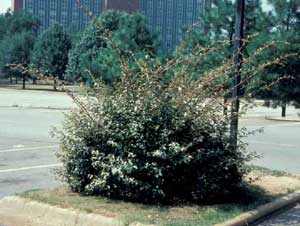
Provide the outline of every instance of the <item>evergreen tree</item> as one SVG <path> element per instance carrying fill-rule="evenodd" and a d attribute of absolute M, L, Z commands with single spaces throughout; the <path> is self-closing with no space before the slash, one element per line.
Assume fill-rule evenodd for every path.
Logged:
<path fill-rule="evenodd" d="M 137 59 L 141 55 L 147 54 L 151 55 L 155 54 L 155 44 L 152 36 L 146 26 L 146 22 L 145 18 L 138 14 L 130 14 L 118 11 L 106 11 L 89 26 L 84 33 L 81 39 L 71 51 L 69 57 L 69 61 L 66 73 L 66 78 L 72 81 L 81 80 L 92 83 L 92 78 L 90 77 L 100 78 L 109 83 L 116 79 L 120 78 L 121 74 L 119 58 L 114 46 L 107 38 L 111 39 L 116 44 L 118 49 L 122 52 L 121 56 L 126 58 L 130 62 L 132 59 L 131 54 L 134 54 Z"/>
<path fill-rule="evenodd" d="M 13 75 L 15 77 L 22 77 L 23 81 L 23 88 L 25 88 L 25 78 L 30 75 L 22 70 L 30 63 L 30 57 L 33 47 L 35 39 L 35 33 L 34 31 L 37 27 L 39 23 L 31 14 L 21 11 L 12 13 L 8 12 L 4 15 L 0 15 L 0 66 L 0 70 L 5 72 L 5 74 L 9 76 Z M 8 65 L 16 65 L 16 67 L 8 67 Z M 3 30 L 2 25 L 5 26 Z"/>
<path fill-rule="evenodd" d="M 22 78 L 23 82 L 23 87 L 25 90 L 25 79 L 31 75 L 23 70 L 29 65 L 30 61 L 30 54 L 34 44 L 35 39 L 34 35 L 30 32 L 23 32 L 21 33 L 17 33 L 13 35 L 9 36 L 5 36 L 5 37 L 0 44 L 0 52 L 1 50 L 0 59 L 0 65 L 9 76 L 15 75 L 13 76 L 17 77 Z"/>
<path fill-rule="evenodd" d="M 44 33 L 42 33 L 36 42 L 34 48 L 31 59 L 32 65 L 42 71 L 44 75 L 48 76 L 52 76 L 56 78 L 62 79 L 65 72 L 68 61 L 68 54 L 71 47 L 71 39 L 69 34 L 59 25 L 55 24 L 47 29 Z"/>
<path fill-rule="evenodd" d="M 7 31 L 7 19 L 5 15 L 4 14 L 0 14 L 0 40 L 2 40 Z"/>
<path fill-rule="evenodd" d="M 190 49 L 199 44 L 206 47 L 211 47 L 213 42 L 213 47 L 221 50 L 207 56 L 206 62 L 201 61 L 201 65 L 196 66 L 198 74 L 196 77 L 200 77 L 205 72 L 211 69 L 222 65 L 224 58 L 231 59 L 233 50 L 232 39 L 233 39 L 235 18 L 235 5 L 233 1 L 229 0 L 211 0 L 207 6 L 206 12 L 200 17 L 200 29 L 191 31 L 187 41 Z M 243 50 L 243 54 L 247 56 L 251 55 L 257 48 L 259 46 L 266 41 L 264 35 L 261 35 L 261 32 L 269 30 L 268 15 L 263 12 L 260 0 L 246 0 L 245 27 L 245 37 L 247 38 L 255 34 L 257 34 L 250 43 L 246 43 Z M 222 41 L 221 45 L 218 41 Z"/>
<path fill-rule="evenodd" d="M 7 27 L 6 29 L 9 34 L 19 33 L 29 31 L 36 31 L 39 25 L 39 21 L 31 14 L 25 11 L 16 11 L 18 12 L 9 13 L 11 12 L 6 13 L 7 23 Z"/>
<path fill-rule="evenodd" d="M 272 65 L 263 72 L 252 85 L 252 89 L 258 90 L 261 87 L 265 87 L 269 84 L 275 83 L 270 88 L 264 89 L 257 93 L 257 96 L 264 99 L 272 99 L 276 107 L 278 105 L 282 107 L 282 117 L 286 117 L 286 106 L 290 103 L 299 106 L 300 102 L 300 57 L 299 53 L 300 47 L 300 33 L 299 29 L 300 19 L 300 2 L 297 0 L 269 0 L 274 9 L 273 12 L 270 16 L 272 19 L 270 24 L 271 32 L 263 34 L 270 39 L 283 42 L 287 42 L 290 44 L 278 44 L 269 49 L 265 53 L 264 58 L 269 60 L 270 56 L 277 58 L 288 56 L 283 61 L 281 64 Z"/>
<path fill-rule="evenodd" d="M 210 51 L 210 53 L 205 55 L 205 59 L 199 58 L 198 61 L 193 62 L 189 68 L 189 74 L 191 74 L 193 78 L 199 78 L 203 76 L 203 74 L 216 68 L 232 63 L 233 49 L 233 40 L 235 17 L 235 3 L 230 0 L 212 0 L 207 4 L 206 12 L 200 16 L 200 29 L 197 30 L 193 29 L 190 33 L 186 40 L 188 48 L 184 50 L 182 54 L 188 54 L 198 45 L 208 48 L 216 49 L 214 51 Z M 262 31 L 267 30 L 268 25 L 267 20 L 268 19 L 267 14 L 263 12 L 261 4 L 259 0 L 246 0 L 245 33 L 246 38 L 258 33 L 255 37 L 251 37 L 252 41 L 250 42 L 246 42 L 242 50 L 245 57 L 249 56 L 261 45 L 266 42 L 265 37 L 259 33 Z M 230 69 L 224 73 L 219 75 L 216 81 L 218 83 L 225 89 L 229 91 L 232 86 L 231 81 L 232 74 Z M 227 98 L 232 95 L 228 91 L 224 97 L 227 103 Z M 246 82 L 242 90 L 242 94 L 244 94 L 246 89 L 245 90 Z M 243 74 L 243 79 L 247 77 L 247 75 Z M 244 65 L 244 67 L 248 67 L 248 65 Z"/>

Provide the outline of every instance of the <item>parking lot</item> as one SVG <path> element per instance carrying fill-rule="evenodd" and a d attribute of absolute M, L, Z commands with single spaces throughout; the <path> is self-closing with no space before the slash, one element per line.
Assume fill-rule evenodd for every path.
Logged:
<path fill-rule="evenodd" d="M 63 119 L 63 115 L 66 109 L 73 107 L 72 101 L 67 95 L 60 93 L 37 91 L 28 91 L 5 89 L 0 88 L 0 121 L 1 125 L 0 134 L 0 197 L 32 189 L 53 187 L 61 184 L 55 179 L 54 170 L 59 164 L 55 156 L 58 146 L 58 141 L 50 136 L 50 132 L 54 126 L 59 127 Z"/>
<path fill-rule="evenodd" d="M 300 122 L 282 122 L 266 120 L 262 117 L 255 117 L 245 118 L 241 120 L 241 125 L 246 127 L 250 131 L 254 131 L 258 129 L 263 128 L 263 132 L 256 132 L 255 135 L 249 135 L 245 140 L 248 144 L 248 150 L 257 152 L 261 157 L 261 158 L 253 160 L 253 164 L 272 169 L 286 171 L 290 173 L 300 175 L 300 136 L 299 138 L 300 130 Z"/>
<path fill-rule="evenodd" d="M 58 146 L 58 141 L 50 136 L 50 132 L 54 126 L 59 127 L 68 108 L 74 107 L 71 100 L 67 95 L 50 92 L 17 91 L 0 89 L 0 121 L 1 125 L 0 134 L 0 197 L 32 189 L 47 188 L 57 186 L 61 184 L 54 176 L 54 170 L 60 165 L 55 156 Z M 247 116 L 241 119 L 241 126 L 245 126 L 250 131 L 264 127 L 264 133 L 257 133 L 249 137 L 245 140 L 249 143 L 248 150 L 255 151 L 263 157 L 255 160 L 254 159 L 253 164 L 274 169 L 287 171 L 296 174 L 300 174 L 300 123 L 294 122 L 281 122 L 265 120 L 265 115 L 276 115 L 280 114 L 280 109 L 271 109 L 260 107 L 250 111 Z M 289 114 L 296 115 L 296 110 L 289 108 L 288 110 Z"/>
<path fill-rule="evenodd" d="M 51 126 L 59 125 L 63 117 L 63 111 L 55 110 L 31 109 L 7 108 L 1 108 L 0 113 L 0 121 L 1 125 L 0 136 L 0 197 L 18 192 L 21 192 L 29 189 L 44 188 L 56 186 L 59 184 L 55 179 L 53 175 L 53 169 L 58 166 L 58 162 L 55 156 L 55 152 L 58 147 L 58 142 L 54 139 L 50 137 L 49 133 L 53 127 Z"/>

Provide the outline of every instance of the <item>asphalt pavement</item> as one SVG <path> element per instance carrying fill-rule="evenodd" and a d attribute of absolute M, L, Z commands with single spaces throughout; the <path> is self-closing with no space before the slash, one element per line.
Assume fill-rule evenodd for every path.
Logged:
<path fill-rule="evenodd" d="M 71 108 L 76 106 L 75 105 L 70 97 L 64 93 L 56 92 L 43 91 L 23 90 L 18 90 L 0 87 L 0 108 L 7 107 L 11 107 L 32 108 L 65 109 Z"/>
<path fill-rule="evenodd" d="M 58 141 L 50 136 L 50 131 L 55 127 L 59 127 L 63 119 L 63 113 L 75 107 L 70 97 L 64 93 L 60 93 L 40 91 L 18 90 L 0 88 L 0 182 L 0 197 L 11 195 L 28 190 L 54 187 L 62 184 L 55 178 L 54 170 L 60 165 L 55 156 L 58 146 Z"/>
<path fill-rule="evenodd" d="M 249 135 L 245 140 L 248 144 L 248 151 L 254 151 L 261 157 L 252 161 L 253 164 L 272 169 L 286 171 L 290 173 L 300 175 L 300 123 L 294 122 L 284 122 L 265 120 L 264 117 L 251 117 L 249 118 L 244 118 L 240 121 L 241 126 L 243 126 L 247 128 L 249 132 L 258 130 L 263 128 L 263 132 L 257 132 L 253 135 Z"/>
<path fill-rule="evenodd" d="M 1 125 L 0 130 L 0 197 L 31 189 L 35 189 L 53 187 L 59 185 L 59 181 L 55 179 L 53 172 L 57 167 L 59 163 L 55 156 L 58 146 L 58 141 L 50 136 L 50 132 L 54 126 L 59 127 L 63 119 L 63 113 L 74 106 L 71 99 L 65 94 L 61 93 L 34 91 L 9 90 L 0 88 L 0 121 Z M 292 122 L 282 122 L 265 120 L 265 116 L 276 116 L 280 115 L 280 109 L 274 109 L 259 107 L 250 110 L 246 116 L 241 119 L 241 126 L 245 126 L 249 131 L 264 128 L 264 132 L 249 136 L 246 140 L 249 144 L 248 150 L 256 151 L 262 158 L 254 160 L 253 164 L 273 169 L 282 170 L 296 174 L 300 174 L 300 123 Z M 297 115 L 297 110 L 288 107 L 288 114 Z"/>
<path fill-rule="evenodd" d="M 22 192 L 27 190 L 49 188 L 61 185 L 60 181 L 56 179 L 54 171 L 60 165 L 54 153 L 58 150 L 58 141 L 50 136 L 50 131 L 55 127 L 60 127 L 65 112 L 74 107 L 72 101 L 66 94 L 49 92 L 12 90 L 0 88 L 0 194 L 0 198 L 6 196 Z M 276 116 L 280 115 L 280 109 L 273 109 L 262 107 L 258 107 L 250 110 L 245 117 L 241 118 L 239 126 L 247 128 L 249 132 L 255 131 L 263 128 L 264 132 L 257 132 L 244 139 L 249 145 L 247 150 L 256 152 L 262 157 L 252 161 L 252 164 L 300 175 L 300 123 L 294 122 L 283 122 L 266 120 L 264 116 Z M 295 208 L 261 224 L 259 226 L 271 225 L 272 226 L 287 225 L 300 226 L 300 207 L 296 206 Z M 300 111 L 288 107 L 288 116 L 298 117 L 296 113 Z"/>
<path fill-rule="evenodd" d="M 259 226 L 299 226 L 300 224 L 300 205 L 298 204 L 293 208 L 283 213 L 276 216 L 271 217 L 271 219 L 269 219 L 259 224 L 256 225 Z"/>
<path fill-rule="evenodd" d="M 60 184 L 54 177 L 53 171 L 59 164 L 55 156 L 55 153 L 58 148 L 58 141 L 51 137 L 49 133 L 53 129 L 53 125 L 59 127 L 63 119 L 63 115 L 64 111 L 59 110 L 12 108 L 0 108 L 0 122 L 1 126 L 0 133 L 0 197 L 32 189 L 46 188 L 56 186 Z"/>

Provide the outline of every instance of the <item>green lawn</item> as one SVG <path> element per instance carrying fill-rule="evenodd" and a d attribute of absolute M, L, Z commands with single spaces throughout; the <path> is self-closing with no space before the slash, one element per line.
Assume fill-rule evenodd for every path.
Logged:
<path fill-rule="evenodd" d="M 248 198 L 243 201 L 245 202 L 238 203 L 222 204 L 205 206 L 193 205 L 169 206 L 154 206 L 120 201 L 112 200 L 106 198 L 90 196 L 83 196 L 76 193 L 72 192 L 67 188 L 63 187 L 47 190 L 38 190 L 30 191 L 20 194 L 21 197 L 65 208 L 73 208 L 82 210 L 91 213 L 99 214 L 110 217 L 115 217 L 121 220 L 127 224 L 138 222 L 146 224 L 152 224 L 164 226 L 208 226 L 223 222 L 228 219 L 250 210 L 271 200 L 279 196 L 275 194 L 266 193 L 263 187 L 252 184 L 249 188 Z M 283 178 L 292 178 L 292 176 L 282 172 L 257 167 L 253 167 L 253 171 L 264 177 L 272 177 L 276 181 Z M 293 191 L 300 187 L 300 180 L 296 179 L 297 183 L 294 188 L 279 194 L 282 195 Z"/>
<path fill-rule="evenodd" d="M 183 225 L 196 226 L 209 226 L 239 214 L 249 208 L 248 207 L 233 204 L 229 204 L 208 206 L 201 206 L 191 205 L 171 207 L 154 206 L 118 201 L 114 201 L 104 198 L 85 196 L 81 196 L 75 193 L 70 192 L 67 188 L 62 187 L 50 190 L 39 190 L 31 191 L 20 194 L 20 196 L 53 205 L 57 205 L 66 208 L 72 207 L 73 208 L 83 210 L 90 213 L 91 212 L 111 217 L 116 217 L 121 219 L 126 223 L 138 222 L 152 224 L 171 226 Z"/>

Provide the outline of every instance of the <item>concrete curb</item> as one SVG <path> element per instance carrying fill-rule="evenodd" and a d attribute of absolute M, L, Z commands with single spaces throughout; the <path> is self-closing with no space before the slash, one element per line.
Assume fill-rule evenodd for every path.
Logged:
<path fill-rule="evenodd" d="M 287 118 L 277 118 L 266 116 L 265 119 L 268 120 L 276 121 L 287 122 L 300 122 L 300 116 L 299 119 L 297 119 L 289 118 L 291 119 Z"/>
<path fill-rule="evenodd" d="M 31 226 L 41 226 L 39 225 L 48 226 L 106 226 L 124 226 L 124 223 L 117 219 L 99 215 L 95 214 L 90 214 L 82 211 L 71 209 L 65 209 L 58 207 L 25 199 L 15 196 L 6 197 L 0 200 L 0 219 L 21 219 L 28 223 L 29 222 Z M 9 226 L 10 226 L 10 222 L 0 222 Z"/>
<path fill-rule="evenodd" d="M 242 214 L 223 223 L 217 224 L 214 226 L 247 226 L 257 222 L 279 211 L 292 206 L 294 205 L 298 202 L 300 202 L 300 191 L 298 191 L 284 197 L 278 199 L 270 203 L 263 205 L 252 211 L 247 212 Z"/>

